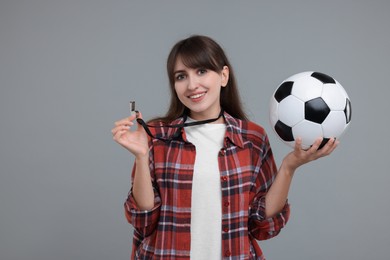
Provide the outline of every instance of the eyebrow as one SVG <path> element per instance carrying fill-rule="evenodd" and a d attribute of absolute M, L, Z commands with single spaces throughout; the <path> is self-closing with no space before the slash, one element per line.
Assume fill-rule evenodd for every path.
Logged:
<path fill-rule="evenodd" d="M 187 71 L 183 70 L 176 70 L 176 72 L 175 70 L 173 74 L 175 75 L 179 73 L 184 73 Z"/>

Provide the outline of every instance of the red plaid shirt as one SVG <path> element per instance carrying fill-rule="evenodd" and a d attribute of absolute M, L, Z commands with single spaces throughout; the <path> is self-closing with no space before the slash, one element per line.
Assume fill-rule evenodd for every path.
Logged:
<path fill-rule="evenodd" d="M 267 136 L 264 129 L 252 122 L 235 119 L 225 112 L 224 117 L 227 126 L 223 147 L 219 153 L 218 158 L 221 179 L 222 206 L 222 259 L 264 259 L 262 252 L 255 239 L 264 240 L 276 236 L 288 221 L 290 210 L 287 202 L 282 211 L 271 218 L 265 218 L 265 196 L 277 174 L 277 170 Z M 130 189 L 128 198 L 125 203 L 125 214 L 127 219 L 134 227 L 132 255 L 131 259 L 190 259 L 190 241 L 192 181 L 196 151 L 194 145 L 188 142 L 184 129 L 181 129 L 181 138 L 166 142 L 156 139 L 150 140 L 150 167 L 155 196 L 155 205 L 153 209 L 146 211 L 138 210 Z M 178 129 L 164 127 L 150 128 L 155 136 L 167 138 L 174 136 Z M 183 122 L 183 117 L 171 122 L 178 125 Z"/>

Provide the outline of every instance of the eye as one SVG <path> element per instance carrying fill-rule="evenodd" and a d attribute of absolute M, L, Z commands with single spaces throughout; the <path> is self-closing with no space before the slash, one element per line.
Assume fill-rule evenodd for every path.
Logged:
<path fill-rule="evenodd" d="M 182 73 L 179 73 L 175 75 L 175 80 L 178 81 L 182 80 L 186 78 L 186 75 Z"/>
<path fill-rule="evenodd" d="M 207 73 L 207 70 L 203 68 L 199 68 L 201 69 L 198 69 L 198 74 L 201 75 Z"/>

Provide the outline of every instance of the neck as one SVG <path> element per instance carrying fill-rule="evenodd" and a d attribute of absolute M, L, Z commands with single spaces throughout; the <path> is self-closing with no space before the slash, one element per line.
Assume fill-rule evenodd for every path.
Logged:
<path fill-rule="evenodd" d="M 223 114 L 223 110 L 221 110 L 219 114 L 217 116 L 210 118 L 204 119 L 194 118 L 189 115 L 190 118 L 197 121 L 190 123 L 185 123 L 184 126 L 196 125 L 208 123 L 211 124 L 220 124 L 225 122 Z M 185 114 L 184 119 L 185 121 L 187 116 Z"/>
<path fill-rule="evenodd" d="M 221 107 L 218 111 L 211 113 L 197 113 L 190 111 L 188 114 L 188 116 L 194 120 L 199 121 L 209 120 L 212 119 L 216 119 L 214 123 L 220 123 L 225 121 L 220 119 L 223 119 L 223 111 Z M 217 119 L 218 117 L 218 121 Z"/>

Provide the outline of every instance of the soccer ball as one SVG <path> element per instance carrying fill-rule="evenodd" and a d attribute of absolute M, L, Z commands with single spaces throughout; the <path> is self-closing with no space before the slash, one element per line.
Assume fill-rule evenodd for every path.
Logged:
<path fill-rule="evenodd" d="M 339 138 L 350 124 L 351 118 L 351 103 L 348 95 L 340 83 L 328 75 L 318 72 L 309 71 L 296 74 L 283 81 L 278 87 L 271 98 L 269 115 L 270 123 L 277 136 L 287 145 L 294 147 L 296 137 L 302 137 L 302 149 L 308 149 L 319 136 L 324 138 L 320 148 L 331 138 Z"/>

